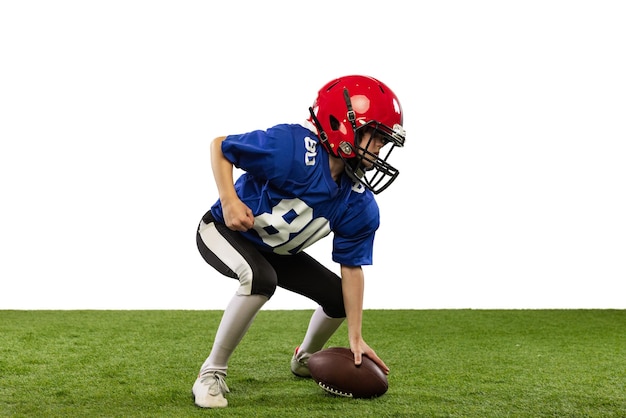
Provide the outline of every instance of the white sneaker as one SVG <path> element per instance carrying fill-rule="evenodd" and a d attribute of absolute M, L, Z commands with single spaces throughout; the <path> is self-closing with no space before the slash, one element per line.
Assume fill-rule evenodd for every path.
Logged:
<path fill-rule="evenodd" d="M 192 391 L 196 405 L 205 408 L 222 408 L 227 406 L 228 402 L 224 395 L 224 394 L 230 392 L 224 380 L 224 375 L 218 372 L 212 372 L 204 377 L 198 377 L 193 386 Z"/>
<path fill-rule="evenodd" d="M 291 360 L 291 370 L 294 375 L 301 377 L 312 377 L 308 367 L 308 360 L 311 354 L 303 352 L 301 354 L 299 350 L 300 347 L 296 347 L 294 354 Z"/>

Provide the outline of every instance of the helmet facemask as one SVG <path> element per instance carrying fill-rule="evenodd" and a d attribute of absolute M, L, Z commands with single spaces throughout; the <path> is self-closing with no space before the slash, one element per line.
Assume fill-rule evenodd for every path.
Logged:
<path fill-rule="evenodd" d="M 372 121 L 354 130 L 354 145 L 344 141 L 340 146 L 339 156 L 344 160 L 346 173 L 354 180 L 359 182 L 376 194 L 380 193 L 390 185 L 399 175 L 399 170 L 392 166 L 387 160 L 396 146 L 400 147 L 404 145 L 405 134 L 403 128 L 397 124 L 394 129 L 375 121 Z M 379 153 L 370 152 L 372 142 L 382 140 L 384 145 L 379 149 L 371 148 Z M 351 158 L 346 158 L 345 155 L 355 155 Z"/>

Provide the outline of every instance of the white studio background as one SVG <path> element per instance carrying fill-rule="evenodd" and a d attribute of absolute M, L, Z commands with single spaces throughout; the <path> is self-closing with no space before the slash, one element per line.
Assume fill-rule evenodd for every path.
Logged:
<path fill-rule="evenodd" d="M 0 7 L 0 281 L 0 309 L 223 309 L 237 286 L 204 263 L 194 247 L 197 221 L 217 197 L 210 170 L 208 144 L 216 136 L 304 120 L 319 87 L 337 76 L 363 72 L 381 79 L 397 92 L 404 107 L 407 144 L 391 162 L 402 170 L 398 181 L 378 197 L 383 217 L 375 248 L 375 265 L 366 269 L 366 308 L 436 309 L 441 308 L 626 308 L 623 290 L 626 270 L 626 12 L 621 1 L 338 1 L 62 1 L 1 2 Z M 312 302 L 280 290 L 264 309 L 310 309 Z M 331 268 L 329 237 L 313 246 L 310 252 Z"/>

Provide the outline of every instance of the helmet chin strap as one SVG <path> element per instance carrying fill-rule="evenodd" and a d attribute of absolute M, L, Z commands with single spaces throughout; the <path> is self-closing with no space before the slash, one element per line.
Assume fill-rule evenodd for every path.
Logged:
<path fill-rule="evenodd" d="M 348 90 L 347 88 L 344 88 L 344 100 L 345 100 L 348 111 L 347 112 L 347 117 L 351 124 L 354 132 L 356 136 L 357 125 L 356 127 L 356 116 L 351 104 L 351 101 Z"/>
<path fill-rule="evenodd" d="M 335 157 L 339 157 L 328 143 L 328 137 L 326 133 L 323 129 L 320 122 L 316 116 L 312 107 L 309 107 L 310 116 L 317 129 L 320 140 L 324 145 L 327 150 Z"/>
<path fill-rule="evenodd" d="M 347 117 L 351 124 L 353 131 L 355 145 L 343 142 L 346 148 L 350 148 L 348 152 L 342 149 L 347 154 L 354 152 L 356 156 L 352 159 L 344 159 L 346 167 L 345 172 L 355 181 L 360 181 L 364 174 L 364 170 L 361 161 L 363 159 L 358 156 L 358 151 L 356 141 L 358 140 L 357 136 L 356 115 L 353 109 L 347 87 L 343 90 L 347 111 Z"/>
<path fill-rule="evenodd" d="M 311 118 L 317 129 L 320 140 L 325 146 L 325 147 L 333 157 L 340 158 L 344 161 L 345 171 L 347 174 L 353 181 L 360 182 L 364 174 L 364 170 L 360 162 L 361 159 L 356 156 L 350 159 L 345 158 L 339 151 L 340 151 L 347 155 L 353 152 L 357 155 L 357 150 L 350 144 L 346 142 L 339 143 L 339 149 L 333 149 L 328 142 L 328 136 L 323 129 L 321 124 L 316 116 L 312 107 L 309 107 Z M 347 87 L 343 89 L 344 97 L 347 109 L 346 115 L 352 126 L 355 142 L 357 139 L 356 115 L 353 109 Z"/>
<path fill-rule="evenodd" d="M 328 137 L 321 124 L 316 116 L 312 107 L 309 107 L 311 118 L 317 129 L 321 141 L 334 157 L 340 157 L 345 160 L 341 155 L 338 150 L 332 148 L 328 142 Z M 356 139 L 356 132 L 357 128 L 356 123 L 356 115 L 351 104 L 351 100 L 349 94 L 348 89 L 344 88 L 343 92 L 347 110 L 346 116 L 351 124 L 353 130 L 355 141 Z M 350 144 L 346 142 L 343 142 L 339 145 L 339 149 L 345 154 L 349 154 L 354 151 L 354 147 Z"/>

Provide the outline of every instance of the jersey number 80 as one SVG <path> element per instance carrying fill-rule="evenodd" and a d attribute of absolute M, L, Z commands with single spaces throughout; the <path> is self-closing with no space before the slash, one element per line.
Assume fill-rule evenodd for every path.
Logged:
<path fill-rule="evenodd" d="M 330 233 L 329 221 L 323 217 L 313 219 L 313 209 L 299 198 L 281 200 L 278 204 L 273 207 L 271 213 L 264 213 L 255 217 L 254 229 L 266 245 L 272 247 L 275 253 L 285 255 L 299 252 Z"/>

